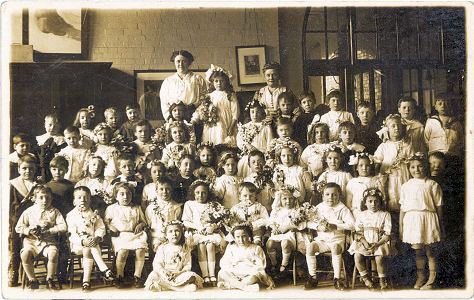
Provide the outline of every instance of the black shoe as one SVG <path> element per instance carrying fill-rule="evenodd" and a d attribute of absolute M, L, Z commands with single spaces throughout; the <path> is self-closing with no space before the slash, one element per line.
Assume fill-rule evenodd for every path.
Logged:
<path fill-rule="evenodd" d="M 118 276 L 115 281 L 115 287 L 116 287 L 120 289 L 125 288 L 124 281 L 122 276 Z"/>
<path fill-rule="evenodd" d="M 339 278 L 335 278 L 334 281 L 334 287 L 338 290 L 344 291 L 345 287 L 343 279 Z"/>
<path fill-rule="evenodd" d="M 113 283 L 113 282 L 115 279 L 115 277 L 113 273 L 110 269 L 108 269 L 104 271 L 102 275 L 102 278 L 104 282 L 104 284 L 109 285 L 107 284 Z"/>
<path fill-rule="evenodd" d="M 143 288 L 144 286 L 144 285 L 140 277 L 135 276 L 134 279 L 134 284 L 135 288 Z"/>
<path fill-rule="evenodd" d="M 318 283 L 318 278 L 316 277 L 310 277 L 306 283 L 305 282 L 304 288 L 305 290 L 309 290 L 314 289 L 317 287 Z"/>
<path fill-rule="evenodd" d="M 29 289 L 34 290 L 39 288 L 39 284 L 38 280 L 30 280 L 28 283 L 28 285 Z"/>
<path fill-rule="evenodd" d="M 54 290 L 59 290 L 59 288 L 55 283 L 52 278 L 48 278 L 46 282 L 46 285 L 47 289 Z"/>
<path fill-rule="evenodd" d="M 85 292 L 89 292 L 91 290 L 91 286 L 89 282 L 83 282 L 82 291 Z"/>

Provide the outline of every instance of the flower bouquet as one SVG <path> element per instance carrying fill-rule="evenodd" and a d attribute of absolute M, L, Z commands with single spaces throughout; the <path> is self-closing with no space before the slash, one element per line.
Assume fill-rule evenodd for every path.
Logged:
<path fill-rule="evenodd" d="M 213 126 L 217 123 L 218 119 L 217 112 L 217 107 L 213 105 L 209 98 L 206 98 L 202 104 L 197 108 L 195 112 L 195 116 L 192 118 L 194 119 L 205 124 L 209 126 Z"/>
<path fill-rule="evenodd" d="M 207 202 L 205 212 L 201 216 L 201 222 L 207 227 L 211 225 L 215 226 L 217 231 L 220 227 L 228 225 L 229 221 L 231 218 L 231 214 L 229 210 L 225 208 L 216 201 Z M 206 234 L 204 228 L 202 234 Z"/>

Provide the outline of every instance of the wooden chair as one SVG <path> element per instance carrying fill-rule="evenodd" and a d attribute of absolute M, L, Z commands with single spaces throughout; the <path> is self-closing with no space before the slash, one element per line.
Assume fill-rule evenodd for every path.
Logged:
<path fill-rule="evenodd" d="M 33 262 L 35 270 L 35 274 L 40 284 L 43 284 L 43 281 L 39 279 L 45 278 L 44 279 L 44 283 L 46 283 L 47 269 L 47 264 L 48 260 L 45 256 L 40 255 L 35 258 Z M 27 276 L 26 273 L 23 268 L 23 264 L 21 262 L 19 270 L 19 275 L 21 279 L 21 284 L 23 289 L 25 288 L 27 280 Z M 60 280 L 59 271 L 58 269 L 56 272 L 56 278 L 58 283 L 59 289 L 62 289 L 62 284 Z"/>

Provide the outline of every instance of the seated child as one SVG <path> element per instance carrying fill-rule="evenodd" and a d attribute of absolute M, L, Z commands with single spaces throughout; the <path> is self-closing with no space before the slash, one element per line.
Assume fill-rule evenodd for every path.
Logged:
<path fill-rule="evenodd" d="M 142 193 L 144 187 L 144 183 L 143 176 L 139 173 L 136 172 L 136 168 L 133 156 L 129 154 L 121 154 L 118 159 L 118 167 L 121 174 L 117 177 L 111 181 L 111 187 L 120 182 L 124 182 L 128 183 L 133 186 L 133 190 L 132 201 L 134 205 L 141 205 Z"/>
<path fill-rule="evenodd" d="M 178 170 L 179 172 L 176 179 L 174 181 L 174 188 L 172 194 L 172 198 L 179 203 L 185 203 L 189 199 L 188 194 L 189 188 L 196 178 L 193 174 L 195 167 L 195 161 L 193 156 L 189 154 L 184 154 L 178 161 Z"/>
<path fill-rule="evenodd" d="M 60 212 L 55 208 L 51 206 L 52 198 L 51 190 L 43 185 L 37 185 L 33 192 L 34 205 L 24 211 L 20 217 L 15 228 L 17 233 L 26 236 L 23 240 L 23 247 L 20 252 L 22 262 L 24 271 L 28 279 L 28 284 L 30 289 L 39 289 L 39 283 L 35 275 L 33 259 L 40 255 L 45 256 L 48 260 L 46 268 L 47 273 L 46 280 L 47 288 L 54 290 L 59 288 L 53 280 L 54 273 L 56 274 L 58 259 L 58 242 L 56 237 L 58 233 L 62 233 L 67 231 L 67 227 L 64 219 Z"/>
<path fill-rule="evenodd" d="M 350 210 L 341 202 L 342 198 L 342 191 L 340 187 L 337 183 L 329 182 L 324 187 L 322 193 L 323 202 L 316 206 L 316 212 L 320 220 L 314 229 L 317 230 L 317 235 L 313 241 L 306 246 L 306 259 L 310 278 L 305 285 L 305 289 L 311 289 L 317 287 L 318 281 L 316 272 L 317 268 L 317 262 L 316 255 L 320 253 L 331 252 L 332 261 L 332 265 L 334 273 L 334 285 L 336 289 L 341 290 L 345 289 L 344 281 L 341 277 L 342 258 L 342 254 L 345 249 L 345 242 L 346 238 L 344 230 L 353 230 L 354 226 L 354 219 Z"/>
<path fill-rule="evenodd" d="M 119 155 L 118 151 L 111 143 L 113 132 L 111 128 L 105 123 L 99 123 L 94 129 L 93 133 L 96 141 L 95 147 L 91 148 L 92 155 L 101 157 L 105 163 L 104 174 L 105 178 L 111 180 L 115 178 L 118 174 L 118 164 L 117 159 Z"/>
<path fill-rule="evenodd" d="M 249 153 L 248 158 L 248 164 L 250 168 L 250 174 L 242 181 L 251 183 L 255 185 L 257 189 L 257 202 L 261 204 L 266 208 L 267 212 L 271 212 L 274 195 L 273 173 L 271 169 L 265 166 L 265 161 L 264 154 L 258 150 L 254 150 Z"/>
<path fill-rule="evenodd" d="M 119 134 L 123 137 L 125 141 L 131 142 L 135 140 L 135 135 L 134 137 L 135 129 L 135 124 L 141 119 L 140 112 L 140 108 L 138 104 L 134 102 L 127 105 L 126 106 L 126 115 L 128 120 L 124 123 L 121 126 L 119 130 Z"/>
<path fill-rule="evenodd" d="M 136 156 L 135 161 L 138 170 L 145 170 L 147 164 L 153 160 L 157 159 L 161 159 L 161 154 L 159 148 L 153 144 L 151 138 L 153 129 L 150 123 L 146 120 L 141 120 L 135 123 L 135 132 L 136 140 L 133 141 L 137 145 L 138 153 Z"/>
<path fill-rule="evenodd" d="M 241 224 L 234 226 L 231 232 L 235 243 L 228 245 L 224 254 L 220 261 L 220 265 L 221 269 L 218 274 L 218 287 L 223 288 L 235 288 L 251 292 L 259 291 L 259 283 L 266 285 L 268 289 L 273 289 L 275 285 L 271 277 L 265 272 L 266 264 L 265 254 L 260 246 L 252 243 L 252 230 L 250 226 Z"/>
<path fill-rule="evenodd" d="M 313 92 L 303 93 L 299 98 L 300 106 L 303 112 L 297 117 L 294 123 L 294 128 L 299 129 L 295 132 L 294 137 L 295 141 L 299 143 L 302 148 L 306 148 L 310 143 L 307 142 L 307 132 L 306 130 L 311 123 L 315 117 L 316 113 L 316 100 Z"/>
<path fill-rule="evenodd" d="M 17 173 L 18 169 L 18 163 L 20 158 L 28 154 L 34 156 L 34 154 L 30 153 L 31 149 L 31 140 L 30 136 L 24 133 L 19 133 L 13 137 L 13 147 L 15 151 L 9 155 L 10 167 L 10 178 L 16 178 L 19 174 Z"/>
<path fill-rule="evenodd" d="M 65 141 L 64 136 L 60 135 L 60 126 L 59 121 L 56 115 L 52 114 L 50 114 L 45 116 L 44 121 L 44 125 L 46 132 L 45 134 L 38 136 L 36 136 L 36 140 L 38 144 L 38 146 L 42 146 L 48 139 L 52 137 L 54 141 L 57 145 L 61 145 L 65 143 Z"/>
<path fill-rule="evenodd" d="M 94 135 L 93 131 L 94 125 L 92 120 L 95 115 L 94 107 L 95 106 L 91 105 L 87 108 L 82 108 L 77 112 L 76 117 L 73 123 L 73 126 L 77 127 L 80 133 L 80 137 L 79 144 L 83 147 L 88 149 L 93 145 L 94 141 Z"/>
<path fill-rule="evenodd" d="M 139 205 L 132 205 L 133 186 L 125 182 L 120 182 L 114 186 L 113 195 L 117 202 L 107 207 L 104 220 L 110 232 L 112 245 L 116 255 L 116 267 L 117 273 L 116 288 L 125 288 L 123 279 L 124 275 L 124 268 L 129 251 L 135 251 L 135 259 L 134 284 L 136 288 L 143 287 L 143 282 L 141 278 L 143 268 L 145 260 L 145 255 L 148 245 L 147 246 L 146 221 L 144 215 Z"/>
<path fill-rule="evenodd" d="M 241 182 L 241 178 L 237 176 L 237 159 L 235 155 L 232 151 L 224 151 L 221 155 L 218 166 L 218 175 L 221 175 L 216 179 L 214 187 L 214 191 L 217 197 L 222 200 L 221 202 L 225 208 L 229 209 L 238 203 L 238 188 Z"/>
<path fill-rule="evenodd" d="M 119 134 L 120 124 L 120 114 L 117 108 L 115 107 L 110 107 L 106 109 L 105 108 L 104 115 L 105 121 L 108 126 L 112 129 L 112 136 L 114 136 L 114 137 Z"/>
<path fill-rule="evenodd" d="M 168 290 L 177 291 L 194 292 L 197 288 L 201 288 L 203 280 L 199 275 L 191 271 L 191 252 L 192 248 L 186 243 L 183 224 L 178 221 L 172 221 L 167 223 L 164 231 L 166 238 L 166 242 L 160 245 L 157 250 L 153 263 L 153 270 L 149 275 L 145 283 L 145 289 L 155 291 L 163 291 Z"/>
<path fill-rule="evenodd" d="M 195 151 L 195 145 L 190 142 L 190 136 L 187 128 L 183 122 L 170 122 L 168 130 L 168 140 L 170 141 L 163 150 L 163 154 L 161 159 L 167 168 L 177 167 L 177 162 L 182 154 L 187 154 L 194 155 Z"/>
<path fill-rule="evenodd" d="M 157 198 L 158 181 L 164 178 L 166 173 L 166 169 L 164 165 L 161 161 L 157 160 L 153 160 L 146 166 L 150 171 L 150 176 L 153 182 L 146 184 L 143 189 L 142 196 L 142 200 L 141 205 L 142 209 L 146 209 L 147 206 Z"/>
<path fill-rule="evenodd" d="M 89 150 L 80 145 L 81 136 L 78 128 L 74 126 L 68 126 L 64 131 L 64 135 L 66 140 L 67 146 L 60 151 L 57 155 L 63 156 L 67 159 L 69 164 L 69 168 L 66 174 L 65 173 L 65 178 L 72 182 L 74 184 L 78 182 L 82 177 L 85 163 L 88 159 L 89 154 Z"/>
<path fill-rule="evenodd" d="M 113 272 L 107 266 L 102 258 L 102 253 L 99 244 L 103 239 L 106 233 L 106 229 L 102 219 L 99 214 L 91 209 L 91 192 L 88 187 L 81 186 L 74 189 L 74 204 L 75 208 L 66 215 L 66 222 L 68 226 L 69 237 L 71 252 L 77 255 L 83 255 L 82 268 L 83 266 L 83 291 L 88 291 L 91 287 L 90 277 L 92 272 L 94 261 L 96 262 L 99 269 L 103 274 L 105 280 L 110 282 L 114 280 Z"/>
<path fill-rule="evenodd" d="M 356 127 L 355 134 L 356 132 L 355 141 L 361 144 L 367 149 L 365 149 L 369 154 L 373 154 L 377 148 L 380 143 L 382 142 L 376 133 L 378 129 L 375 123 L 374 118 L 375 114 L 372 107 L 370 103 L 365 101 L 361 101 L 357 107 L 357 114 L 358 122 L 356 123 Z"/>
<path fill-rule="evenodd" d="M 329 137 L 330 141 L 335 141 L 338 137 L 338 130 L 339 124 L 345 121 L 349 121 L 354 123 L 353 115 L 349 112 L 342 110 L 343 100 L 343 94 L 338 90 L 332 90 L 326 97 L 328 103 L 329 102 L 330 111 L 322 116 L 320 121 L 327 124 L 329 127 L 330 135 Z"/>

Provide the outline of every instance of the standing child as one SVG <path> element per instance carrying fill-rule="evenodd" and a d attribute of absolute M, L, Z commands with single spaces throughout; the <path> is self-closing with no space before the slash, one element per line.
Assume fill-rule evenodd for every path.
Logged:
<path fill-rule="evenodd" d="M 202 138 L 202 142 L 210 142 L 215 145 L 224 144 L 231 146 L 236 146 L 236 127 L 240 113 L 238 100 L 236 95 L 230 82 L 231 74 L 227 71 L 217 66 L 211 65 L 210 69 L 206 73 L 206 79 L 210 84 L 210 104 L 216 108 L 217 112 L 216 122 L 209 120 L 204 120 L 204 126 Z M 199 112 L 201 108 L 198 108 L 195 113 Z M 200 105 L 207 105 L 206 102 Z"/>
<path fill-rule="evenodd" d="M 229 209 L 238 203 L 238 188 L 241 182 L 241 178 L 237 176 L 237 159 L 234 153 L 229 151 L 224 151 L 221 155 L 220 160 L 218 166 L 218 173 L 219 177 L 216 178 L 214 189 L 215 193 L 218 198 L 222 199 L 222 203 L 225 208 Z"/>
<path fill-rule="evenodd" d="M 363 192 L 363 198 L 361 202 L 361 212 L 356 216 L 355 227 L 356 232 L 354 240 L 348 250 L 349 254 L 354 254 L 355 264 L 361 276 L 361 281 L 371 290 L 374 286 L 372 280 L 367 276 L 368 272 L 366 266 L 366 256 L 375 256 L 376 266 L 380 284 L 380 289 L 384 290 L 388 288 L 387 277 L 387 269 L 386 258 L 392 254 L 390 247 L 391 219 L 390 214 L 383 210 L 383 195 L 381 191 L 376 188 L 370 188 Z"/>
<path fill-rule="evenodd" d="M 245 178 L 244 178 L 243 182 L 249 182 L 255 185 L 257 189 L 257 202 L 261 204 L 266 208 L 267 212 L 271 212 L 274 195 L 273 173 L 271 169 L 265 166 L 265 161 L 264 154 L 258 150 L 254 150 L 249 153 L 248 158 L 248 164 L 250 168 L 250 174 Z"/>
<path fill-rule="evenodd" d="M 144 186 L 144 180 L 142 175 L 136 171 L 136 168 L 133 156 L 126 154 L 121 154 L 118 159 L 118 166 L 120 173 L 120 175 L 111 181 L 111 186 L 121 182 L 127 183 L 133 186 L 132 201 L 133 205 L 141 205 L 142 194 Z"/>
<path fill-rule="evenodd" d="M 78 128 L 74 126 L 68 126 L 64 131 L 67 147 L 63 148 L 57 155 L 63 156 L 67 159 L 69 164 L 69 168 L 66 174 L 65 173 L 65 178 L 72 182 L 74 184 L 78 182 L 83 176 L 84 169 L 85 163 L 88 159 L 90 153 L 89 150 L 80 144 L 81 137 L 80 132 Z"/>
<path fill-rule="evenodd" d="M 345 171 L 351 172 L 352 170 L 348 164 L 350 156 L 365 150 L 365 146 L 362 145 L 355 142 L 355 132 L 356 128 L 354 124 L 348 121 L 340 123 L 338 130 L 338 144 L 340 145 L 343 152 L 343 156 L 341 164 L 342 169 L 347 170 Z"/>
<path fill-rule="evenodd" d="M 312 174 L 313 178 L 317 178 L 323 172 L 324 168 L 324 154 L 327 150 L 331 144 L 329 144 L 329 129 L 328 125 L 324 123 L 320 123 L 316 122 L 311 124 L 308 130 L 308 144 L 310 145 L 305 148 L 301 156 L 301 161 L 303 166 L 307 168 Z"/>
<path fill-rule="evenodd" d="M 94 262 L 95 261 L 99 269 L 103 274 L 104 280 L 110 282 L 114 280 L 113 272 L 107 266 L 102 258 L 102 253 L 99 244 L 104 238 L 106 231 L 104 223 L 98 212 L 91 209 L 91 192 L 88 187 L 81 186 L 74 189 L 74 204 L 75 208 L 67 214 L 66 221 L 68 228 L 70 245 L 72 254 L 83 255 L 83 291 L 89 291 L 91 287 L 90 278 Z"/>
<path fill-rule="evenodd" d="M 94 129 L 94 134 L 96 143 L 95 148 L 94 156 L 98 156 L 102 158 L 105 164 L 104 173 L 105 178 L 109 180 L 114 179 L 118 175 L 117 166 L 117 159 L 119 154 L 117 149 L 113 146 L 110 143 L 112 139 L 113 133 L 112 129 L 105 123 L 99 123 Z"/>
<path fill-rule="evenodd" d="M 355 138 L 356 142 L 361 144 L 365 146 L 366 150 L 369 154 L 373 154 L 381 142 L 382 142 L 376 133 L 377 129 L 374 118 L 375 114 L 371 104 L 365 101 L 361 101 L 357 107 L 357 118 L 359 122 L 356 123 L 356 136 Z"/>
<path fill-rule="evenodd" d="M 136 140 L 133 141 L 137 146 L 138 152 L 135 159 L 136 163 L 137 169 L 142 171 L 144 174 L 146 170 L 146 165 L 153 160 L 161 158 L 161 154 L 159 149 L 156 145 L 152 143 L 151 137 L 153 128 L 150 123 L 146 120 L 139 120 L 135 125 L 135 134 Z"/>
<path fill-rule="evenodd" d="M 38 146 L 42 146 L 48 139 L 52 137 L 54 141 L 57 145 L 61 145 L 65 143 L 65 141 L 64 136 L 60 135 L 60 126 L 59 121 L 56 115 L 52 114 L 50 114 L 45 116 L 44 121 L 44 125 L 46 132 L 45 134 L 38 136 L 36 136 L 36 140 L 38 144 Z"/>
<path fill-rule="evenodd" d="M 153 270 L 149 275 L 145 283 L 145 289 L 155 291 L 171 290 L 176 291 L 194 292 L 198 287 L 201 288 L 203 280 L 199 275 L 191 271 L 191 248 L 186 242 L 184 231 L 184 227 L 182 223 L 178 221 L 171 221 L 165 226 L 166 243 L 161 244 L 158 248 L 153 263 Z"/>
<path fill-rule="evenodd" d="M 51 206 L 52 198 L 51 190 L 43 185 L 37 185 L 33 192 L 34 205 L 24 211 L 21 215 L 15 228 L 17 233 L 26 236 L 23 240 L 23 247 L 20 252 L 23 268 L 29 281 L 28 284 L 31 289 L 39 289 L 39 283 L 36 277 L 34 269 L 34 258 L 40 255 L 46 257 L 48 261 L 46 268 L 47 273 L 46 278 L 46 284 L 48 289 L 55 290 L 59 288 L 53 280 L 53 277 L 57 270 L 58 258 L 58 242 L 56 238 L 58 233 L 62 233 L 67 231 L 67 227 L 63 217 L 57 209 Z"/>
<path fill-rule="evenodd" d="M 142 194 L 142 200 L 141 205 L 142 209 L 146 209 L 147 206 L 157 198 L 158 181 L 164 179 L 166 174 L 166 168 L 162 162 L 158 160 L 154 160 L 148 163 L 147 167 L 150 171 L 150 176 L 153 182 L 149 183 L 145 185 Z"/>
<path fill-rule="evenodd" d="M 92 130 L 93 128 L 93 120 L 95 116 L 94 106 L 92 104 L 87 108 L 82 108 L 77 112 L 76 117 L 72 125 L 79 129 L 80 133 L 80 144 L 85 148 L 90 148 L 94 141 L 94 134 Z"/>
<path fill-rule="evenodd" d="M 338 90 L 332 90 L 326 97 L 326 101 L 329 102 L 330 111 L 322 116 L 321 117 L 321 122 L 325 123 L 329 126 L 330 134 L 330 141 L 335 141 L 338 137 L 338 130 L 339 124 L 345 121 L 349 121 L 354 123 L 353 115 L 349 112 L 342 110 L 343 100 L 343 94 Z"/>
<path fill-rule="evenodd" d="M 284 92 L 279 95 L 277 99 L 278 105 L 278 117 L 281 118 L 288 118 L 294 123 L 300 113 L 299 108 L 297 102 L 293 93 Z"/>
<path fill-rule="evenodd" d="M 119 110 L 115 107 L 110 107 L 106 109 L 105 109 L 104 113 L 105 123 L 111 128 L 112 132 L 112 136 L 114 136 L 114 137 L 119 134 L 120 124 L 120 115 Z"/>
<path fill-rule="evenodd" d="M 197 152 L 197 156 L 199 167 L 193 171 L 194 176 L 198 179 L 206 180 L 210 182 L 214 182 L 216 177 L 216 167 L 217 155 L 216 150 L 211 143 L 201 143 L 198 147 Z"/>
<path fill-rule="evenodd" d="M 352 177 L 350 173 L 343 170 L 341 167 L 343 155 L 340 147 L 336 145 L 331 145 L 327 150 L 324 155 L 324 160 L 326 164 L 327 168 L 319 177 L 318 180 L 319 183 L 328 183 L 332 182 L 337 184 L 340 188 L 341 192 L 341 196 L 339 200 L 344 202 L 346 198 L 346 186 L 349 181 Z"/>
<path fill-rule="evenodd" d="M 31 149 L 31 137 L 24 133 L 19 133 L 13 137 L 13 144 L 14 152 L 10 153 L 9 157 L 10 165 L 10 178 L 14 178 L 20 175 L 16 172 L 18 171 L 19 163 L 20 158 L 26 155 L 30 155 L 34 156 L 34 154 L 30 153 Z"/>
<path fill-rule="evenodd" d="M 181 101 L 177 101 L 179 102 L 175 102 L 170 105 L 169 110 L 171 112 L 166 124 L 164 125 L 166 130 L 168 130 L 169 126 L 172 121 L 183 122 L 186 126 L 190 135 L 190 142 L 195 144 L 196 142 L 196 136 L 194 126 L 193 124 L 189 122 L 185 119 L 186 115 L 186 105 Z"/>
<path fill-rule="evenodd" d="M 413 178 L 404 183 L 401 189 L 400 200 L 400 237 L 404 243 L 409 243 L 415 251 L 415 256 L 417 272 L 417 278 L 414 289 L 432 289 L 436 279 L 438 263 L 434 251 L 435 245 L 444 238 L 444 232 L 442 224 L 442 214 L 443 196 L 441 188 L 437 183 L 426 176 L 429 169 L 427 160 L 425 155 L 421 153 L 417 153 L 410 158 L 408 163 L 410 173 Z M 426 260 L 428 260 L 429 274 L 429 279 L 425 283 L 425 268 Z"/>
<path fill-rule="evenodd" d="M 167 133 L 169 142 L 163 150 L 162 158 L 161 159 L 167 168 L 172 168 L 177 167 L 178 158 L 184 154 L 194 155 L 195 151 L 195 145 L 190 142 L 190 137 L 187 126 L 183 122 L 175 121 L 170 121 Z"/>
<path fill-rule="evenodd" d="M 294 139 L 303 147 L 301 148 L 305 148 L 310 144 L 307 140 L 307 129 L 310 124 L 317 114 L 316 109 L 316 100 L 313 92 L 310 92 L 302 94 L 299 98 L 300 105 L 302 112 L 296 119 L 294 123 L 294 127 L 299 129 L 294 133 Z"/>
<path fill-rule="evenodd" d="M 246 225 L 237 225 L 232 228 L 231 233 L 236 244 L 228 245 L 224 254 L 220 261 L 220 265 L 221 269 L 218 274 L 218 286 L 221 288 L 235 288 L 251 292 L 259 291 L 259 283 L 266 285 L 268 289 L 273 289 L 275 285 L 271 277 L 265 272 L 266 262 L 265 254 L 260 246 L 252 243 L 252 230 L 250 226 Z"/>
<path fill-rule="evenodd" d="M 125 141 L 131 142 L 135 140 L 135 135 L 134 137 L 135 129 L 135 124 L 141 119 L 140 116 L 140 108 L 138 104 L 134 102 L 127 105 L 126 106 L 125 110 L 127 118 L 126 122 L 122 124 L 119 130 L 119 134 L 123 137 Z"/>
<path fill-rule="evenodd" d="M 427 148 L 424 139 L 424 126 L 420 121 L 415 119 L 415 111 L 417 107 L 417 103 L 415 99 L 405 96 L 398 100 L 398 111 L 402 118 L 402 122 L 406 125 L 406 130 L 407 138 L 410 142 L 412 146 L 414 152 L 421 152 L 426 153 L 428 149 Z"/>
<path fill-rule="evenodd" d="M 197 244 L 198 262 L 201 270 L 201 274 L 204 279 L 205 285 L 217 286 L 217 282 L 215 270 L 216 266 L 216 251 L 222 252 L 225 247 L 225 243 L 224 236 L 220 229 L 216 223 L 207 223 L 205 216 L 215 210 L 220 210 L 221 205 L 213 200 L 213 196 L 208 183 L 197 179 L 191 186 L 190 190 L 194 195 L 195 200 L 187 201 L 184 205 L 182 220 L 185 227 L 192 232 L 192 239 Z"/>
<path fill-rule="evenodd" d="M 116 285 L 119 289 L 124 287 L 124 268 L 129 251 L 135 251 L 135 256 L 134 284 L 136 288 L 143 287 L 141 276 L 145 260 L 145 255 L 147 248 L 146 220 L 139 205 L 132 205 L 133 187 L 124 181 L 114 186 L 113 195 L 117 202 L 107 207 L 105 214 L 105 222 L 110 232 L 111 236 L 112 245 L 116 255 L 116 264 L 117 276 Z"/>
<path fill-rule="evenodd" d="M 197 178 L 192 174 L 195 169 L 195 161 L 193 156 L 189 154 L 183 154 L 178 161 L 178 170 L 179 172 L 175 181 L 172 198 L 176 200 L 179 203 L 185 203 L 188 199 L 188 192 L 191 185 Z"/>

